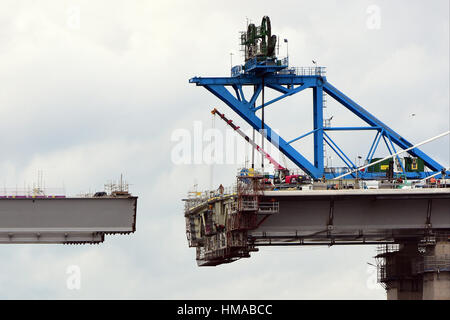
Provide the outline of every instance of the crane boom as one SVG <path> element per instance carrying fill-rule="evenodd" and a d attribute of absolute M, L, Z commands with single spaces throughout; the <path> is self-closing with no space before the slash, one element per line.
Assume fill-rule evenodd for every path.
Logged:
<path fill-rule="evenodd" d="M 218 115 L 234 130 L 240 135 L 248 142 L 249 142 L 251 146 L 259 152 L 273 165 L 276 170 L 281 171 L 286 170 L 286 168 L 282 166 L 275 160 L 265 151 L 251 139 L 241 130 L 240 131 L 240 127 L 232 123 L 232 120 L 227 119 L 224 114 L 220 113 L 215 107 L 211 112 L 214 116 L 216 114 Z"/>

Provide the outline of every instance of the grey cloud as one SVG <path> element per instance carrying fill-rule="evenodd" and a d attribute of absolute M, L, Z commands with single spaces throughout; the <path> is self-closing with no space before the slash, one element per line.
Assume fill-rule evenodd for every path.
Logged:
<path fill-rule="evenodd" d="M 195 263 L 195 251 L 187 247 L 181 199 L 196 181 L 201 188 L 210 188 L 210 168 L 204 165 L 173 165 L 170 160 L 172 131 L 181 128 L 191 130 L 193 121 L 201 120 L 206 128 L 211 126 L 210 108 L 217 106 L 245 129 L 245 123 L 204 89 L 187 84 L 191 76 L 217 76 L 229 74 L 230 52 L 234 51 L 233 63 L 239 62 L 238 32 L 245 27 L 245 16 L 258 22 L 264 14 L 270 15 L 275 33 L 288 40 L 292 66 L 310 65 L 313 58 L 328 67 L 328 80 L 408 139 L 417 142 L 449 129 L 449 30 L 448 2 L 444 0 L 430 4 L 418 1 L 335 1 L 323 2 L 289 1 L 282 7 L 272 2 L 248 2 L 174 1 L 159 3 L 104 1 L 42 1 L 39 6 L 31 1 L 3 1 L 0 7 L 0 135 L 4 152 L 0 161 L 1 183 L 13 186 L 33 181 L 38 169 L 44 169 L 47 185 L 64 183 L 70 193 L 100 189 L 107 180 L 117 178 L 121 172 L 132 183 L 131 191 L 139 196 L 137 232 L 129 236 L 110 236 L 99 246 L 1 246 L 0 286 L 3 298 L 139 298 L 262 298 L 300 298 L 385 299 L 385 291 L 369 289 L 366 284 L 368 277 L 366 262 L 373 262 L 374 247 L 295 248 L 287 250 L 266 248 L 239 262 L 214 268 L 198 268 Z M 310 95 L 306 93 L 266 110 L 274 128 L 281 128 L 283 134 L 294 137 L 309 131 L 312 116 Z M 338 139 L 344 149 L 354 156 L 368 151 L 369 136 Z M 237 165 L 214 165 L 212 185 L 233 183 Z M 449 164 L 449 138 L 422 148 L 444 164 Z M 66 290 L 66 267 L 78 263 L 82 272 L 82 290 Z M 366 25 L 366 7 L 372 3 L 381 6 L 381 30 L 367 30 Z M 349 113 L 331 102 L 327 113 L 335 115 L 336 124 L 354 123 Z M 67 7 L 80 5 L 80 30 L 67 28 Z M 307 142 L 302 147 L 306 155 L 311 155 L 311 146 Z M 406 116 L 411 112 L 418 114 L 414 120 Z M 284 55 L 286 48 L 281 46 L 279 55 Z M 216 128 L 226 128 L 216 120 Z"/>

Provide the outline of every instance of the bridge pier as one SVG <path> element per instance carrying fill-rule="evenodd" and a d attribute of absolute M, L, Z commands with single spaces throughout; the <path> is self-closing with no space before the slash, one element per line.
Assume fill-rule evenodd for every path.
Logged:
<path fill-rule="evenodd" d="M 437 242 L 436 245 L 428 248 L 422 263 L 419 266 L 423 276 L 423 300 L 450 300 L 450 241 L 441 240 Z"/>
<path fill-rule="evenodd" d="M 379 280 L 384 284 L 386 291 L 388 300 L 450 300 L 450 242 L 447 237 L 437 239 L 434 244 L 426 246 L 424 250 L 419 250 L 419 246 L 417 242 L 413 242 L 403 243 L 399 245 L 399 250 L 389 250 L 387 246 L 383 250 L 376 258 L 382 258 L 382 262 L 379 266 Z"/>

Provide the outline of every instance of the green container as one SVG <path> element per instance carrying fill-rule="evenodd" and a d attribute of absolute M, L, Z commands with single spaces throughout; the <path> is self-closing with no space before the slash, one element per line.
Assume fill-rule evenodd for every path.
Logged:
<path fill-rule="evenodd" d="M 389 165 L 390 159 L 387 159 L 383 161 L 372 166 L 368 167 L 368 172 L 371 173 L 385 172 L 389 169 Z M 371 163 L 381 160 L 383 158 L 373 158 L 371 161 Z"/>
<path fill-rule="evenodd" d="M 424 166 L 425 168 L 424 162 L 421 158 L 409 157 L 405 157 L 405 170 L 408 172 L 424 172 Z"/>

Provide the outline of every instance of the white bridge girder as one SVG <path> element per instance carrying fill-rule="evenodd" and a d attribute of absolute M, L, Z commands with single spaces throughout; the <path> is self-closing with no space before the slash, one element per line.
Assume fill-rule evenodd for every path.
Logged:
<path fill-rule="evenodd" d="M 95 243 L 104 242 L 104 234 L 129 233 L 136 231 L 136 211 L 137 197 L 70 198 L 8 198 L 0 199 L 0 243 Z"/>
<path fill-rule="evenodd" d="M 450 189 L 446 188 L 439 189 L 409 189 L 339 190 L 301 191 L 266 191 L 262 201 L 279 201 L 279 212 L 269 216 L 254 230 L 248 234 L 255 245 L 288 245 L 311 244 L 346 244 L 393 243 L 402 239 L 423 239 L 436 233 L 450 232 Z"/>

